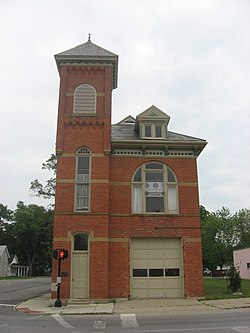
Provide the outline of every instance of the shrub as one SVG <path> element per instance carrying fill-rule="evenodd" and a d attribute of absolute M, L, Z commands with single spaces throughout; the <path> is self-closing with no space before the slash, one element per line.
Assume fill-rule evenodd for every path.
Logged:
<path fill-rule="evenodd" d="M 233 266 L 232 266 L 229 271 L 228 275 L 229 279 L 229 284 L 228 286 L 230 290 L 234 293 L 235 293 L 241 290 L 241 281 L 240 272 Z"/>

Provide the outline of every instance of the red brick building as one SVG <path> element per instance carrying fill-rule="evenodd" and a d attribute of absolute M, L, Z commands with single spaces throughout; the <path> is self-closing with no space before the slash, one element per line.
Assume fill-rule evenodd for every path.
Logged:
<path fill-rule="evenodd" d="M 111 125 L 112 90 L 117 88 L 118 56 L 96 45 L 89 38 L 87 42 L 55 56 L 60 78 L 60 85 L 56 152 L 58 157 L 54 233 L 54 248 L 63 248 L 69 251 L 69 258 L 62 261 L 62 271 L 61 298 L 66 300 L 71 299 L 100 299 L 168 297 L 203 297 L 203 288 L 201 242 L 197 170 L 196 159 L 207 143 L 204 140 L 169 131 L 169 116 L 153 105 L 143 112 L 139 111 L 137 117 L 128 116 L 117 124 Z M 57 261 L 53 260 L 52 298 L 56 298 L 55 288 L 57 272 Z"/>

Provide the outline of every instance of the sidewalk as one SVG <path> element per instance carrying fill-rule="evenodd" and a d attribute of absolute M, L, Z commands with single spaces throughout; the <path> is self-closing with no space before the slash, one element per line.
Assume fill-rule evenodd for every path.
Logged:
<path fill-rule="evenodd" d="M 20 311 L 25 313 L 38 314 L 111 314 L 115 313 L 119 314 L 124 313 L 148 313 L 175 312 L 180 312 L 215 311 L 229 309 L 246 308 L 250 308 L 250 298 L 241 298 L 205 301 L 206 300 L 200 301 L 190 298 L 184 299 L 180 298 L 170 299 L 151 299 L 129 300 L 119 301 L 115 303 L 108 303 L 96 304 L 92 303 L 88 304 L 70 304 L 58 308 L 51 306 L 50 293 L 33 299 L 23 302 L 15 307 L 15 311 Z"/>

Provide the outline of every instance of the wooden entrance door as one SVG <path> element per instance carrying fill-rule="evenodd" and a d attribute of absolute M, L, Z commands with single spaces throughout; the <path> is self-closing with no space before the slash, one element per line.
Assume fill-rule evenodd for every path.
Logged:
<path fill-rule="evenodd" d="M 84 234 L 79 234 L 74 236 L 74 247 L 72 255 L 72 269 L 71 292 L 71 298 L 76 299 L 87 299 L 89 296 L 89 263 L 88 240 L 88 236 Z"/>

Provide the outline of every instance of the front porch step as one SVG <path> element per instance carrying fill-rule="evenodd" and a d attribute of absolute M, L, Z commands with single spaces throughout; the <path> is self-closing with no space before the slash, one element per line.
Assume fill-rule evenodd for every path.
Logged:
<path fill-rule="evenodd" d="M 103 304 L 110 303 L 110 300 L 108 299 L 100 299 L 94 300 L 90 299 L 92 300 L 86 299 L 69 299 L 67 303 L 69 305 L 79 305 L 84 304 L 82 305 L 91 304 Z"/>

